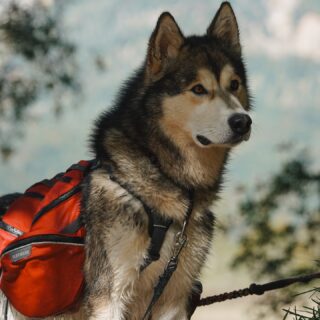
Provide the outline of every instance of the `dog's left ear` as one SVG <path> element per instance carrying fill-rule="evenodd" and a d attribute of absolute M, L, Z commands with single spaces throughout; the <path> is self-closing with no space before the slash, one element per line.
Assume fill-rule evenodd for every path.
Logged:
<path fill-rule="evenodd" d="M 175 59 L 178 55 L 181 47 L 184 41 L 184 37 L 179 27 L 172 16 L 169 12 L 165 12 L 160 15 L 156 27 L 151 36 L 149 43 L 147 57 L 147 74 L 152 77 L 156 77 L 164 70 L 167 65 Z"/>
<path fill-rule="evenodd" d="M 236 18 L 232 8 L 229 2 L 223 2 L 220 7 L 213 20 L 207 30 L 207 35 L 216 37 L 222 40 L 229 46 L 238 53 L 241 54 L 241 49 L 238 26 Z"/>

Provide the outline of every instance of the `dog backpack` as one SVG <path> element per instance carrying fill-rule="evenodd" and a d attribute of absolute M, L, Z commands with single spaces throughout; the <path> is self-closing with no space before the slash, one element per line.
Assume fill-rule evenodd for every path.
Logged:
<path fill-rule="evenodd" d="M 22 314 L 29 317 L 45 317 L 59 314 L 76 308 L 82 295 L 84 284 L 83 268 L 84 260 L 84 239 L 85 231 L 80 219 L 81 194 L 82 182 L 85 176 L 95 164 L 91 161 L 82 161 L 72 166 L 64 173 L 59 174 L 50 180 L 44 180 L 32 186 L 16 199 L 12 203 L 0 218 L 0 269 L 1 273 L 0 288 L 13 306 L 17 310 Z"/>

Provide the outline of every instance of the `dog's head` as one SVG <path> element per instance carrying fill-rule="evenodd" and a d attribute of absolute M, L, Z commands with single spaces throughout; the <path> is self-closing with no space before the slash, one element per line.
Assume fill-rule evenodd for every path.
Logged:
<path fill-rule="evenodd" d="M 227 147 L 233 146 L 244 140 L 248 140 L 250 135 L 252 121 L 248 114 L 250 107 L 245 68 L 242 59 L 238 27 L 235 15 L 229 3 L 224 2 L 218 10 L 205 35 L 184 37 L 179 27 L 170 13 L 164 13 L 160 16 L 155 29 L 150 39 L 145 68 L 145 84 L 160 98 L 157 103 L 161 105 L 161 114 L 160 125 L 163 132 L 171 139 L 180 139 L 188 144 L 194 143 L 200 147 L 222 146 Z"/>

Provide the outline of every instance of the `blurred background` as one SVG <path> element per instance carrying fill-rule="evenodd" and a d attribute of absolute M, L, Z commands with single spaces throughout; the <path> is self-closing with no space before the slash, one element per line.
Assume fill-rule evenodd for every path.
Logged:
<path fill-rule="evenodd" d="M 248 286 L 252 282 L 266 281 L 316 270 L 319 257 L 320 195 L 320 129 L 320 2 L 316 0 L 235 0 L 230 1 L 237 16 L 254 104 L 252 116 L 254 124 L 252 137 L 248 142 L 236 148 L 229 165 L 221 201 L 214 208 L 218 220 L 212 252 L 203 273 L 204 295 L 210 295 Z M 87 143 L 94 119 L 111 104 L 122 82 L 141 64 L 145 54 L 148 40 L 161 11 L 171 11 L 185 35 L 204 33 L 219 6 L 221 1 L 164 1 L 71 0 L 0 0 L 0 194 L 22 191 L 36 181 L 53 176 L 78 160 L 91 158 Z M 305 289 L 297 287 L 256 298 L 245 298 L 198 309 L 192 319 L 282 319 L 287 308 L 310 303 L 307 296 L 293 296 Z"/>

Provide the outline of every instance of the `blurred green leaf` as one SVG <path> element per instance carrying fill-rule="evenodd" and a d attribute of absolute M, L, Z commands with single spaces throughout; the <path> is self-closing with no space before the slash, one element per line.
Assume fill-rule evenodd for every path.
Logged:
<path fill-rule="evenodd" d="M 78 76 L 78 68 L 76 60 L 76 47 L 66 36 L 63 21 L 63 9 L 66 4 L 66 1 L 55 1 L 52 6 L 45 6 L 39 1 L 35 1 L 29 6 L 24 6 L 18 1 L 8 1 L 7 5 L 2 3 L 3 9 L 0 16 L 0 52 L 1 56 L 0 73 L 0 149 L 3 159 L 8 159 L 15 149 L 15 143 L 23 137 L 24 127 L 20 124 L 27 121 L 31 107 L 40 97 L 49 96 L 49 102 L 41 104 L 41 108 L 45 108 L 45 113 L 49 112 L 58 115 L 70 104 L 70 96 L 76 97 L 80 87 Z"/>

